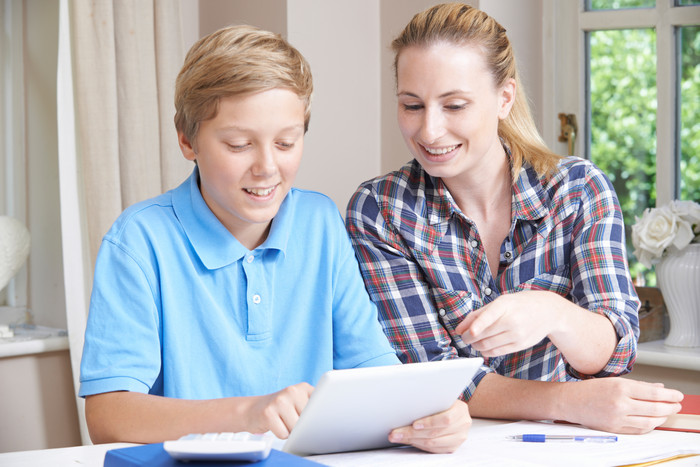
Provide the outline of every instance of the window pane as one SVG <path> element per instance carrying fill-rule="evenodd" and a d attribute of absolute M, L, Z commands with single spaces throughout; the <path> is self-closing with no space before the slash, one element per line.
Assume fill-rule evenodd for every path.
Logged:
<path fill-rule="evenodd" d="M 676 5 L 679 6 L 699 5 L 700 5 L 700 0 L 676 0 Z"/>
<path fill-rule="evenodd" d="M 631 230 L 636 216 L 640 216 L 645 208 L 655 206 L 656 200 L 655 178 L 656 138 L 656 37 L 654 29 L 617 30 L 595 31 L 588 33 L 589 66 L 588 85 L 589 89 L 588 104 L 590 119 L 590 156 L 593 162 L 605 172 L 613 184 L 620 202 L 626 226 L 628 258 L 633 277 L 650 286 L 655 285 L 655 279 L 644 266 L 638 263 L 632 252 Z"/>
<path fill-rule="evenodd" d="M 586 0 L 586 10 L 611 10 L 637 8 L 651 8 L 655 7 L 655 0 Z M 683 1 L 692 1 L 690 0 L 680 0 Z"/>
<path fill-rule="evenodd" d="M 680 129 L 680 199 L 700 201 L 700 26 L 679 27 L 680 59 Z"/>

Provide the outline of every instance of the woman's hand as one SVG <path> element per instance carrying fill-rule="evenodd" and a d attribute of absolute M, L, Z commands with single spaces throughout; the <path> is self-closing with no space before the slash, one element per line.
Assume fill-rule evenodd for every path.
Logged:
<path fill-rule="evenodd" d="M 459 399 L 446 411 L 417 420 L 412 425 L 394 429 L 389 435 L 389 442 L 411 445 L 425 451 L 435 453 L 450 453 L 458 449 L 467 438 L 468 432 L 472 423 L 467 404 Z"/>
<path fill-rule="evenodd" d="M 277 438 L 286 439 L 297 422 L 302 411 L 306 405 L 314 389 L 309 383 L 300 383 L 271 394 L 251 398 L 252 403 L 247 410 L 247 431 L 255 433 L 264 433 L 270 430 Z"/>
<path fill-rule="evenodd" d="M 492 302 L 469 314 L 456 328 L 465 343 L 470 345 L 486 357 L 493 357 L 521 351 L 532 347 L 546 337 L 556 346 L 573 368 L 585 375 L 595 375 L 604 369 L 615 349 L 618 341 L 618 337 L 610 320 L 604 314 L 589 311 L 550 291 L 539 291 L 529 290 L 500 296 Z"/>
<path fill-rule="evenodd" d="M 551 302 L 550 292 L 534 291 L 524 291 L 518 293 L 502 295 L 492 302 L 469 314 L 456 328 L 456 332 L 461 335 L 464 342 L 480 352 L 484 357 L 493 357 L 508 354 L 530 348 L 552 333 L 556 329 L 561 313 Z"/>
<path fill-rule="evenodd" d="M 667 417 L 678 412 L 681 407 L 680 402 L 683 398 L 683 394 L 677 390 L 665 388 L 662 383 L 650 383 L 619 377 L 608 377 L 565 383 L 566 390 L 563 399 L 564 419 L 570 422 L 578 423 L 593 429 L 624 434 L 641 434 L 649 432 L 666 421 Z"/>

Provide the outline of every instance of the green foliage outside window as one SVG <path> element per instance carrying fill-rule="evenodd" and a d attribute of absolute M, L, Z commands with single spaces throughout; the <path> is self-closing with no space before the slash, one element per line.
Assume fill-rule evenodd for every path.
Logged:
<path fill-rule="evenodd" d="M 609 10 L 633 8 L 647 8 L 655 6 L 655 0 L 590 0 L 590 7 L 586 9 L 595 10 Z"/>
<path fill-rule="evenodd" d="M 656 38 L 654 29 L 617 30 L 595 31 L 589 34 L 590 66 L 591 159 L 607 174 L 613 184 L 619 198 L 626 226 L 628 256 L 633 277 L 641 277 L 647 285 L 655 285 L 654 273 L 638 263 L 632 252 L 631 228 L 636 216 L 641 216 L 643 209 L 656 206 L 656 108 L 657 104 L 656 81 Z M 679 178 L 681 199 L 700 201 L 700 36 L 698 27 L 688 27 L 680 29 L 680 37 L 682 57 L 680 84 L 680 145 Z M 672 153 L 663 157 L 675 157 Z"/>
<path fill-rule="evenodd" d="M 645 208 L 655 206 L 656 200 L 655 176 L 656 170 L 656 51 L 654 30 L 648 29 L 596 31 L 590 33 L 590 66 L 591 158 L 609 177 L 619 198 L 626 226 L 628 256 L 633 277 L 646 274 L 644 266 L 638 264 L 632 254 L 631 227 L 636 216 L 640 216 Z"/>

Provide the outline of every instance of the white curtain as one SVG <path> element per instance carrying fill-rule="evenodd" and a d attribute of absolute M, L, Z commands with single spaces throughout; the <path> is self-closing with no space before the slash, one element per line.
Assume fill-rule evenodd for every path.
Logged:
<path fill-rule="evenodd" d="M 184 159 L 179 150 L 173 122 L 174 111 L 173 98 L 175 79 L 184 58 L 179 0 L 61 0 L 59 42 L 58 99 L 60 203 L 68 332 L 75 389 L 79 387 L 79 370 L 94 264 L 102 237 L 123 209 L 136 202 L 154 196 L 179 184 L 192 171 L 192 164 Z M 84 402 L 78 397 L 82 442 L 89 443 L 84 416 Z"/>

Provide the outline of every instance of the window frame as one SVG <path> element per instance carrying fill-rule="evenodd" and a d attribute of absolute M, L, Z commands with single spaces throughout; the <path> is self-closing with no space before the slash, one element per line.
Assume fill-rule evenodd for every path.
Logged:
<path fill-rule="evenodd" d="M 543 133 L 546 141 L 560 153 L 562 149 L 556 144 L 558 129 L 555 121 L 558 113 L 573 113 L 578 116 L 580 138 L 576 141 L 576 154 L 590 158 L 590 111 L 588 107 L 586 34 L 591 31 L 600 30 L 646 28 L 656 28 L 657 54 L 657 113 L 656 120 L 657 130 L 656 189 L 658 206 L 663 205 L 678 197 L 680 190 L 679 166 L 680 162 L 680 133 L 679 110 L 680 99 L 677 79 L 680 65 L 677 61 L 677 27 L 700 25 L 700 6 L 676 6 L 674 0 L 657 0 L 655 8 L 640 8 L 620 10 L 584 11 L 585 0 L 563 2 L 554 0 L 544 0 L 545 19 L 552 32 L 543 36 L 543 49 L 552 51 L 553 60 L 549 72 L 544 74 L 543 89 L 554 89 L 554 97 L 547 108 L 551 122 L 543 128 Z"/>

